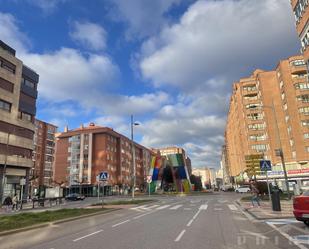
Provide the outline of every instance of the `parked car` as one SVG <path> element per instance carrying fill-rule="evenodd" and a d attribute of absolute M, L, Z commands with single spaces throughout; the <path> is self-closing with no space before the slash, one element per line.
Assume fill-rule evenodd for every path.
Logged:
<path fill-rule="evenodd" d="M 237 193 L 249 193 L 251 190 L 249 186 L 241 186 L 235 189 L 236 194 Z"/>
<path fill-rule="evenodd" d="M 80 200 L 84 200 L 86 198 L 84 197 L 86 196 L 75 193 L 73 193 L 68 195 L 64 198 L 67 200 L 74 201 Z"/>
<path fill-rule="evenodd" d="M 307 191 L 302 194 L 303 195 L 297 196 L 295 196 L 293 200 L 293 208 L 294 208 L 293 212 L 295 217 L 298 221 L 303 221 L 308 227 L 309 225 L 309 191 Z"/>

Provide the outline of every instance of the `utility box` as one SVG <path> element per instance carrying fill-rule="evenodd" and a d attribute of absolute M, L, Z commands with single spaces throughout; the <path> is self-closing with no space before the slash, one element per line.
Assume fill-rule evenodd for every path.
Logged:
<path fill-rule="evenodd" d="M 272 203 L 272 210 L 275 211 L 281 211 L 280 195 L 280 192 L 278 188 L 274 187 L 272 191 L 271 199 Z"/>

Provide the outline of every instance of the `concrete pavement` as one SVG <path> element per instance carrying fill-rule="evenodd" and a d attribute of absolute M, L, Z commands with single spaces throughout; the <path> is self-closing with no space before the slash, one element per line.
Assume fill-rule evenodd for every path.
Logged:
<path fill-rule="evenodd" d="M 216 249 L 239 248 L 259 248 L 263 247 L 268 249 L 283 248 L 307 248 L 306 244 L 293 241 L 296 237 L 280 229 L 270 221 L 257 221 L 243 212 L 235 202 L 237 196 L 233 193 L 222 193 L 218 194 L 180 197 L 160 198 L 158 202 L 137 206 L 107 214 L 83 219 L 29 231 L 7 236 L 0 237 L 1 249 L 15 248 L 50 249 L 79 249 L 111 248 L 116 249 L 124 248 L 129 249 L 155 249 L 160 248 L 164 249 L 173 248 L 212 248 Z M 303 227 L 298 227 L 302 231 L 307 232 Z"/>

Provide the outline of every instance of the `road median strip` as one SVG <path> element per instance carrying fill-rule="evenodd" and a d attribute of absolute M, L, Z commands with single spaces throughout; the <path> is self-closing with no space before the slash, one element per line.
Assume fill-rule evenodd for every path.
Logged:
<path fill-rule="evenodd" d="M 120 210 L 118 209 L 92 209 L 86 208 L 88 209 L 64 209 L 53 211 L 48 211 L 37 213 L 22 213 L 14 215 L 0 217 L 0 236 L 2 236 L 34 229 L 44 227 L 55 224 L 59 224 L 80 219 L 102 214 L 109 213 L 113 211 Z"/>

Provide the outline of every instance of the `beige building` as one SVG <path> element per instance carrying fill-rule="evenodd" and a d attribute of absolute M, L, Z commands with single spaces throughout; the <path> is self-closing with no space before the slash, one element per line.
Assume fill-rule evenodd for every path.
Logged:
<path fill-rule="evenodd" d="M 233 84 L 233 92 L 231 97 L 225 136 L 227 160 L 231 176 L 243 175 L 246 169 L 245 156 L 259 154 L 272 161 L 274 177 L 283 177 L 281 161 L 280 157 L 276 156 L 275 149 L 282 148 L 286 163 L 288 175 L 291 177 L 298 176 L 309 176 L 309 85 L 306 80 L 307 78 L 306 67 L 303 56 L 294 56 L 284 60 L 280 61 L 275 70 L 271 71 L 256 70 L 250 77 L 244 78 Z"/>
<path fill-rule="evenodd" d="M 15 50 L 0 40 L 0 185 L 0 200 L 9 195 L 21 195 L 21 187 L 20 183 L 25 183 L 24 191 L 25 197 L 28 192 L 29 178 L 30 170 L 33 166 L 32 153 L 33 149 L 34 123 L 34 119 L 36 112 L 37 84 L 39 79 L 39 75 L 29 68 L 24 65 L 22 61 L 15 57 Z"/>

